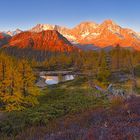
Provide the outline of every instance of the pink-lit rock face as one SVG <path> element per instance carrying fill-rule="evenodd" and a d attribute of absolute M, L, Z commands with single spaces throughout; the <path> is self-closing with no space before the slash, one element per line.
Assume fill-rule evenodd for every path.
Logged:
<path fill-rule="evenodd" d="M 83 22 L 71 29 L 64 27 L 53 25 L 43 24 L 39 24 L 30 30 L 33 32 L 39 32 L 45 30 L 56 30 L 59 32 L 70 41 L 75 43 L 82 44 L 92 44 L 95 46 L 97 46 L 103 48 L 109 46 L 115 46 L 118 44 L 122 47 L 131 47 L 137 50 L 140 50 L 140 35 L 132 30 L 131 29 L 123 28 L 115 23 L 114 21 L 110 20 L 105 20 L 103 23 L 99 24 L 97 24 L 93 22 Z"/>
<path fill-rule="evenodd" d="M 57 31 L 53 30 L 46 30 L 48 31 L 43 31 L 38 33 L 32 32 L 23 32 L 14 36 L 9 42 L 8 46 L 12 47 L 16 47 L 14 46 L 21 48 L 28 48 L 28 47 L 32 48 L 36 50 L 40 50 L 53 51 L 51 52 L 58 51 L 63 52 L 65 51 L 70 52 L 76 50 L 77 50 L 70 42 Z"/>

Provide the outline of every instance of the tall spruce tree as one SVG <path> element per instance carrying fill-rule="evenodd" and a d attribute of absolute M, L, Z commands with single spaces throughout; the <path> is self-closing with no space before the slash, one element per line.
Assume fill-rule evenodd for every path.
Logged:
<path fill-rule="evenodd" d="M 6 109 L 7 111 L 18 110 L 22 110 L 27 107 L 32 106 L 38 103 L 37 98 L 38 92 L 39 94 L 38 90 L 35 85 L 35 78 L 33 74 L 32 70 L 29 64 L 26 60 L 22 60 L 17 63 L 17 60 L 15 60 L 12 58 L 4 54 L 0 54 L 0 108 Z"/>

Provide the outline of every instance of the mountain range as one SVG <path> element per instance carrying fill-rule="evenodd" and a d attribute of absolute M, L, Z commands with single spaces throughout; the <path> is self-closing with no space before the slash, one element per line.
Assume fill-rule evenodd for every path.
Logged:
<path fill-rule="evenodd" d="M 122 47 L 131 47 L 137 50 L 140 50 L 140 34 L 132 30 L 127 28 L 123 28 L 115 23 L 114 21 L 110 20 L 105 20 L 103 23 L 99 24 L 92 22 L 83 22 L 78 25 L 75 27 L 70 29 L 65 27 L 57 26 L 59 25 L 40 24 L 37 25 L 30 30 L 32 32 L 38 32 L 46 30 L 56 30 L 62 34 L 65 37 L 72 43 L 75 45 L 80 44 L 83 46 L 90 45 L 91 45 L 94 47 L 102 47 L 100 48 L 109 47 L 113 47 L 117 45 L 119 45 Z"/>
<path fill-rule="evenodd" d="M 13 36 L 22 32 L 23 32 L 23 31 L 17 28 L 15 31 L 10 31 L 10 30 L 6 32 L 3 33 L 10 35 L 11 36 Z"/>
<path fill-rule="evenodd" d="M 43 24 L 38 24 L 34 27 L 30 29 L 27 31 L 23 31 L 19 29 L 15 31 L 11 32 L 9 31 L 4 33 L 9 35 L 12 37 L 10 38 L 8 46 L 16 46 L 21 48 L 24 47 L 29 46 L 32 44 L 36 48 L 43 47 L 41 48 L 48 49 L 51 45 L 51 49 L 54 51 L 57 47 L 57 50 L 65 50 L 64 48 L 67 46 L 74 48 L 72 47 L 78 47 L 84 49 L 90 49 L 95 50 L 93 49 L 103 48 L 114 47 L 118 45 L 121 47 L 125 47 L 126 48 L 130 47 L 136 50 L 140 50 L 140 33 L 138 33 L 130 29 L 121 27 L 113 21 L 111 20 L 105 20 L 102 24 L 98 24 L 94 22 L 83 22 L 73 28 L 69 28 L 57 25 Z M 37 44 L 41 44 L 40 45 L 37 47 Z M 56 44 L 60 44 L 57 46 L 56 48 Z M 44 39 L 44 35 L 45 33 L 45 37 Z M 42 43 L 43 46 L 41 46 Z M 56 34 L 55 36 L 53 35 Z M 56 43 L 51 43 L 54 42 Z M 63 45 L 63 49 L 62 48 Z"/>

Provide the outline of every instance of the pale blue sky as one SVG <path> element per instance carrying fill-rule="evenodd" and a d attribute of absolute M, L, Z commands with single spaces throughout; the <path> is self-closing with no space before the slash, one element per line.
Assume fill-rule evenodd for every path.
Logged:
<path fill-rule="evenodd" d="M 0 31 L 7 30 L 13 30 L 17 28 L 20 28 L 25 30 L 30 28 L 34 26 L 39 23 L 43 23 L 56 24 L 64 26 L 72 27 L 79 23 L 83 21 L 94 21 L 98 23 L 102 22 L 106 19 L 111 19 L 113 20 L 120 25 L 124 27 L 128 27 L 133 29 L 136 31 L 140 32 L 140 0 L 0 0 L 0 10 L 1 8 L 0 17 Z"/>

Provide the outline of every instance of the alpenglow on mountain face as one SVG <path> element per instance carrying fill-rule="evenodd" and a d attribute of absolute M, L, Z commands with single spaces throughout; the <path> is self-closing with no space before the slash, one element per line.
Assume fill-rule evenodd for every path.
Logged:
<path fill-rule="evenodd" d="M 122 47 L 131 47 L 137 50 L 140 50 L 140 35 L 132 30 L 131 29 L 123 28 L 116 24 L 114 21 L 110 20 L 105 20 L 103 23 L 99 24 L 97 24 L 93 22 L 83 22 L 71 29 L 65 27 L 57 26 L 59 25 L 40 24 L 37 25 L 30 30 L 32 32 L 38 32 L 46 30 L 56 30 L 59 32 L 71 42 L 74 44 L 80 44 L 82 45 L 87 44 L 85 45 L 91 44 L 102 48 L 111 46 L 113 47 L 117 45 L 118 44 Z"/>
<path fill-rule="evenodd" d="M 127 28 L 123 28 L 115 23 L 114 21 L 110 20 L 105 20 L 103 23 L 99 24 L 98 24 L 94 22 L 83 22 L 73 28 L 69 28 L 60 26 L 58 25 L 42 24 L 38 24 L 34 27 L 27 32 L 38 33 L 43 31 L 54 30 L 58 32 L 65 38 L 69 41 L 75 46 L 79 47 L 86 50 L 86 49 L 90 49 L 94 50 L 96 49 L 109 47 L 110 48 L 114 47 L 118 45 L 121 47 L 132 48 L 136 50 L 140 50 L 140 33 L 136 33 L 136 32 L 132 30 Z M 9 39 L 9 35 L 13 38 L 15 38 L 15 36 L 23 33 L 26 32 L 19 29 L 16 29 L 18 30 L 5 32 L 3 34 L 8 36 L 8 40 Z M 19 42 L 23 42 L 27 40 L 23 40 L 22 36 L 19 36 L 17 40 L 15 41 Z M 2 39 L 1 38 L 0 43 L 1 45 L 5 44 L 6 41 Z M 43 36 L 40 37 L 43 38 Z"/>
<path fill-rule="evenodd" d="M 26 31 L 28 32 L 23 32 L 12 37 L 9 41 L 4 47 L 6 48 L 8 47 L 12 48 L 16 47 L 20 49 L 25 49 L 29 48 L 35 50 L 43 51 L 58 52 L 69 52 L 73 51 L 78 50 L 77 48 L 73 46 L 70 42 L 57 31 L 53 30 L 46 30 L 48 31 L 43 31 L 38 33 L 32 32 Z"/>

